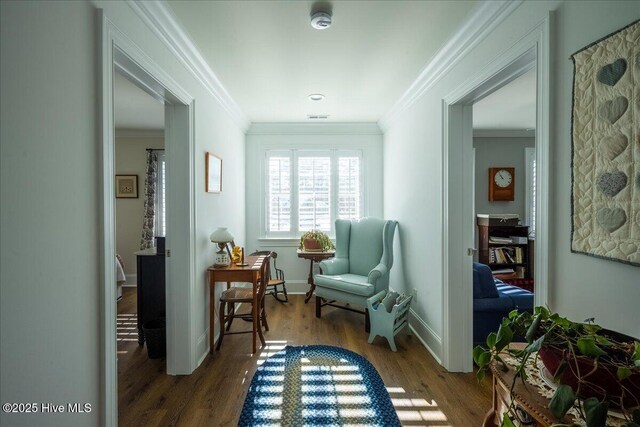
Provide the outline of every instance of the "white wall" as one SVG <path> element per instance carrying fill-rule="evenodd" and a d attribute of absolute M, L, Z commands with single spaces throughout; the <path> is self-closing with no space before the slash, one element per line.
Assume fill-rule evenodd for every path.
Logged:
<path fill-rule="evenodd" d="M 365 176 L 365 216 L 382 217 L 382 176 L 382 136 L 377 124 L 253 124 L 247 135 L 246 164 L 246 198 L 247 202 L 246 244 L 236 238 L 236 243 L 247 247 L 248 252 L 256 250 L 275 250 L 278 254 L 277 264 L 285 273 L 288 292 L 304 292 L 308 290 L 307 280 L 309 272 L 309 261 L 297 258 L 298 239 L 275 240 L 265 240 L 260 228 L 261 217 L 264 213 L 264 208 L 261 204 L 265 183 L 261 172 L 264 168 L 265 151 L 268 149 L 317 148 L 327 149 L 332 148 L 361 149 L 363 153 L 363 168 Z"/>
<path fill-rule="evenodd" d="M 552 307 L 571 318 L 579 320 L 591 317 L 604 326 L 640 338 L 640 323 L 638 319 L 638 302 L 640 298 L 640 268 L 570 252 L 571 206 L 571 112 L 573 63 L 567 58 L 576 51 L 640 18 L 640 8 L 638 2 L 609 2 L 605 1 L 591 2 L 576 2 L 566 1 L 558 10 L 557 17 L 555 53 L 552 59 L 554 82 L 551 104 L 557 106 L 553 115 L 555 119 L 554 131 L 551 136 L 553 143 L 550 157 L 553 161 L 552 177 L 550 263 L 551 270 L 550 295 Z"/>
<path fill-rule="evenodd" d="M 0 414 L 0 425 L 99 425 L 103 408 L 99 407 L 102 386 L 100 381 L 101 339 L 100 312 L 100 238 L 101 147 L 98 99 L 99 80 L 95 7 L 87 2 L 0 2 L 1 156 L 1 208 L 0 323 L 2 354 L 0 360 L 1 402 L 89 402 L 94 409 L 89 414 L 24 415 Z M 214 98 L 187 70 L 132 11 L 127 2 L 98 2 L 112 22 L 195 99 L 196 254 L 196 304 L 193 308 L 196 317 L 192 324 L 200 345 L 191 354 L 197 360 L 206 353 L 208 342 L 208 290 L 205 270 L 212 260 L 214 248 L 207 238 L 212 229 L 223 223 L 234 229 L 244 239 L 245 214 L 244 195 L 244 132 Z M 205 194 L 204 189 L 204 153 L 207 149 L 224 158 L 225 189 L 222 194 Z"/>
<path fill-rule="evenodd" d="M 525 200 L 526 192 L 526 178 L 524 148 L 529 147 L 535 147 L 535 138 L 481 137 L 473 137 L 473 145 L 476 150 L 475 165 L 475 213 L 493 213 L 497 214 L 510 213 L 516 213 L 524 223 L 526 206 Z M 513 201 L 488 201 L 488 188 L 489 180 L 487 170 L 492 167 L 515 167 L 514 188 L 515 192 Z"/>
<path fill-rule="evenodd" d="M 133 253 L 141 249 L 140 248 L 144 202 L 144 184 L 146 172 L 146 148 L 164 148 L 164 138 L 152 137 L 116 137 L 115 144 L 115 166 L 116 174 L 138 176 L 138 198 L 116 198 L 116 252 L 121 255 L 125 264 L 125 272 L 127 276 L 136 275 L 136 257 Z M 135 278 L 128 277 L 126 285 L 136 285 Z"/>
<path fill-rule="evenodd" d="M 469 70 L 481 70 L 494 57 L 507 49 L 539 23 L 546 15 L 548 10 L 556 10 L 552 37 L 551 102 L 551 170 L 550 301 L 550 307 L 575 320 L 581 320 L 594 315 L 603 326 L 636 335 L 640 334 L 637 323 L 637 302 L 640 298 L 640 270 L 636 267 L 570 253 L 570 161 L 571 145 L 570 134 L 572 65 L 569 55 L 586 45 L 628 24 L 640 16 L 636 2 L 615 2 L 609 1 L 569 2 L 525 2 L 484 40 L 475 47 L 412 105 L 401 113 L 384 131 L 385 182 L 384 216 L 399 220 L 398 268 L 391 270 L 392 281 L 405 284 L 405 289 L 418 288 L 418 296 L 414 309 L 425 325 L 426 340 L 436 355 L 441 356 L 443 301 L 441 238 L 442 228 L 441 193 L 443 189 L 442 174 L 442 99 L 469 80 Z M 414 185 L 406 185 L 408 176 Z"/>

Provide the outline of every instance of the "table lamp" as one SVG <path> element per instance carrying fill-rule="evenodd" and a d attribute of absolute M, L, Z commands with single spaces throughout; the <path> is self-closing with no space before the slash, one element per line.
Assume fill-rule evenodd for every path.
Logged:
<path fill-rule="evenodd" d="M 232 242 L 234 238 L 228 231 L 226 227 L 218 227 L 210 236 L 210 241 L 219 245 L 219 249 L 216 253 L 214 264 L 214 266 L 228 266 L 230 263 L 230 257 L 228 253 L 227 243 Z"/>

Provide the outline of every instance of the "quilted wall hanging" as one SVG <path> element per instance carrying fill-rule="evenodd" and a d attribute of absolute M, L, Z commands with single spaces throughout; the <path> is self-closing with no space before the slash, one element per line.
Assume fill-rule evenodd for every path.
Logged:
<path fill-rule="evenodd" d="M 636 21 L 628 26 L 584 48 L 573 55 L 574 71 L 572 126 L 572 240 L 571 251 L 640 266 L 640 84 L 640 21 Z"/>

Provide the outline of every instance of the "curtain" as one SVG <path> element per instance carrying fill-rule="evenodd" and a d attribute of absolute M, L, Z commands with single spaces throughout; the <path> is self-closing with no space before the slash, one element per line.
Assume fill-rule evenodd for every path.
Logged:
<path fill-rule="evenodd" d="M 141 238 L 140 249 L 142 250 L 154 247 L 154 230 L 155 220 L 157 179 L 158 169 L 158 153 L 153 151 L 148 151 L 147 156 L 147 160 L 144 197 L 143 220 L 142 234 Z"/>

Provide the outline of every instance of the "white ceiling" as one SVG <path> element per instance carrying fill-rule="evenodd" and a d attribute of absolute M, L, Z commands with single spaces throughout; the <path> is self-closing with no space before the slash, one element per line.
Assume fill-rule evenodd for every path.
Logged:
<path fill-rule="evenodd" d="M 311 1 L 185 1 L 173 0 L 168 3 L 210 67 L 251 122 L 291 122 L 308 121 L 307 114 L 328 114 L 330 122 L 377 122 L 411 85 L 435 53 L 465 21 L 476 3 L 472 1 L 333 1 L 333 26 L 324 30 L 315 30 L 310 25 Z M 327 99 L 314 103 L 306 98 L 310 93 L 323 93 Z"/>
<path fill-rule="evenodd" d="M 536 73 L 534 68 L 473 105 L 473 130 L 522 130 L 535 129 L 536 125 Z"/>
<path fill-rule="evenodd" d="M 328 114 L 330 122 L 377 122 L 410 86 L 430 59 L 462 23 L 474 5 L 473 1 L 333 1 L 333 27 L 323 31 L 313 30 L 309 24 L 309 15 L 312 5 L 310 1 L 183 1 L 173 0 L 168 3 L 219 79 L 252 122 L 306 122 L 308 114 Z M 536 82 L 535 70 L 531 70 L 475 104 L 473 108 L 474 130 L 522 130 L 535 128 L 535 104 Z M 115 73 L 114 88 L 116 129 L 160 130 L 164 128 L 164 106 L 120 74 Z M 306 99 L 310 93 L 323 93 L 327 98 L 319 103 Z"/>
<path fill-rule="evenodd" d="M 164 105 L 120 74 L 116 72 L 114 75 L 114 120 L 116 129 L 155 130 L 160 130 L 164 129 Z"/>

